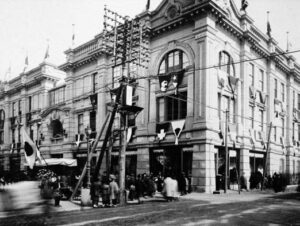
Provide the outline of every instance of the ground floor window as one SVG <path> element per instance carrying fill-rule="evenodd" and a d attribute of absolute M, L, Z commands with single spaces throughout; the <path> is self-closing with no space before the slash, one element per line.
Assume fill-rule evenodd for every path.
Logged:
<path fill-rule="evenodd" d="M 251 171 L 250 178 L 250 187 L 251 189 L 256 188 L 260 188 L 264 170 L 264 164 L 265 154 L 259 153 L 250 152 L 249 154 L 250 162 L 250 173 Z"/>
<path fill-rule="evenodd" d="M 228 155 L 228 176 L 227 181 L 228 189 L 234 189 L 235 185 L 236 187 L 238 183 L 237 177 L 238 179 L 240 175 L 240 157 L 239 150 L 229 150 Z M 221 180 L 220 183 L 220 188 L 224 189 L 225 187 L 225 175 L 226 155 L 225 148 L 221 147 L 223 148 L 219 148 L 216 158 L 216 163 L 217 175 L 219 175 Z"/>
<path fill-rule="evenodd" d="M 182 171 L 183 173 L 184 171 L 185 175 L 190 175 L 192 171 L 192 158 L 193 152 L 188 149 L 181 147 L 177 147 L 173 146 L 175 147 L 171 147 L 163 149 L 156 149 L 150 150 L 150 172 L 155 176 L 160 174 L 164 176 L 167 174 L 176 174 L 173 176 L 179 177 Z"/>
<path fill-rule="evenodd" d="M 137 161 L 137 155 L 126 155 L 125 166 L 125 174 L 128 175 L 136 175 Z M 111 173 L 116 175 L 119 174 L 119 156 L 117 155 L 112 155 L 111 158 L 111 167 L 110 171 Z"/>

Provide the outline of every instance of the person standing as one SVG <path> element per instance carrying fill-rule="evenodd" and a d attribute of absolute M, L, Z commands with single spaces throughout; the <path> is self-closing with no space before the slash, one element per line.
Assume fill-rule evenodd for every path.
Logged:
<path fill-rule="evenodd" d="M 168 175 L 167 175 L 164 181 L 163 191 L 162 192 L 164 196 L 169 203 L 170 200 L 171 202 L 173 198 L 172 189 L 172 183 L 173 185 L 171 177 Z"/>
<path fill-rule="evenodd" d="M 96 179 L 93 183 L 91 187 L 91 196 L 93 208 L 97 208 L 98 206 L 99 199 L 100 193 L 101 184 L 99 180 L 100 179 Z"/>
<path fill-rule="evenodd" d="M 115 180 L 116 180 L 116 177 L 114 175 L 110 175 L 110 182 L 109 186 L 110 190 L 110 196 L 111 204 L 114 208 L 116 206 L 117 202 L 117 197 L 119 193 L 119 189 L 118 185 Z"/>

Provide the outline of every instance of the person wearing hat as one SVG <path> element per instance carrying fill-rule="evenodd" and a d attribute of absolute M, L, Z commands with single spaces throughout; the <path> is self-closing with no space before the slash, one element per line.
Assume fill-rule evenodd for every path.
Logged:
<path fill-rule="evenodd" d="M 110 178 L 110 183 L 109 185 L 111 205 L 114 207 L 116 206 L 117 202 L 117 197 L 119 192 L 119 188 L 118 185 L 115 180 L 116 180 L 116 179 L 115 175 L 112 175 L 111 173 Z"/>

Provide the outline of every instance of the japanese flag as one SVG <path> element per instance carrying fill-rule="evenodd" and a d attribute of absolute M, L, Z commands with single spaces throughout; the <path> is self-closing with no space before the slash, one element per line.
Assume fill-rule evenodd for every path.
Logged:
<path fill-rule="evenodd" d="M 37 148 L 33 141 L 31 139 L 26 132 L 23 126 L 21 129 L 22 138 L 23 140 L 24 148 L 25 158 L 27 162 L 30 169 L 34 169 L 33 168 L 37 155 Z"/>

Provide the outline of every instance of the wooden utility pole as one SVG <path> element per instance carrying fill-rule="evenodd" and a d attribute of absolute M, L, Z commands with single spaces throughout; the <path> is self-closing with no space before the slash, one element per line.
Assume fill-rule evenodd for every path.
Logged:
<path fill-rule="evenodd" d="M 224 193 L 228 192 L 227 191 L 228 183 L 228 122 L 229 114 L 228 114 L 229 112 L 227 108 L 226 112 L 225 127 L 225 184 Z"/>
<path fill-rule="evenodd" d="M 264 181 L 265 175 L 266 177 L 267 166 L 267 162 L 269 153 L 270 145 L 271 132 L 273 125 L 272 127 L 272 122 L 270 122 L 268 137 L 266 151 L 264 165 L 263 176 L 261 184 L 261 190 L 263 189 Z"/>
<path fill-rule="evenodd" d="M 70 198 L 70 200 L 73 200 L 75 195 L 83 180 L 87 170 L 87 164 L 90 160 L 91 162 L 92 156 L 93 154 L 96 149 L 98 143 L 101 137 L 106 125 L 110 115 L 108 113 L 106 117 L 106 118 L 103 124 L 99 134 L 97 136 L 94 143 L 93 144 L 91 151 L 89 152 L 88 159 L 84 167 L 80 177 L 72 194 Z"/>

